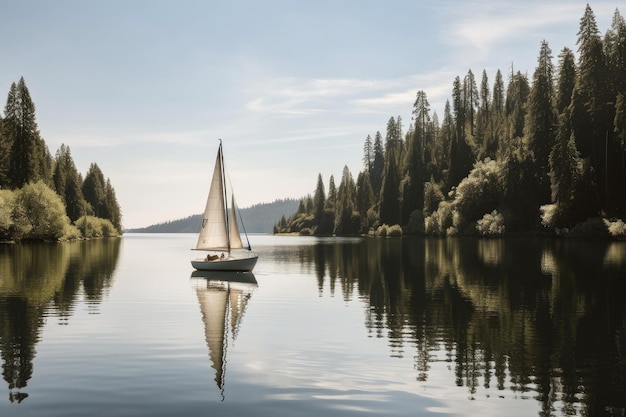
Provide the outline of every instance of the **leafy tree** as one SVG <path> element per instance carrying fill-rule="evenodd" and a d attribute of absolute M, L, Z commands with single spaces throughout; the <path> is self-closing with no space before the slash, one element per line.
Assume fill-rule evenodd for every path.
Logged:
<path fill-rule="evenodd" d="M 63 237 L 66 229 L 69 225 L 69 220 L 66 215 L 64 206 L 60 197 L 41 180 L 35 183 L 30 183 L 26 185 L 17 192 L 15 204 L 15 223 L 17 227 L 17 237 L 24 239 L 47 240 L 57 240 Z"/>
<path fill-rule="evenodd" d="M 10 240 L 13 238 L 15 225 L 14 218 L 14 213 L 16 194 L 14 191 L 6 189 L 0 189 L 0 241 Z"/>
<path fill-rule="evenodd" d="M 478 161 L 468 176 L 461 181 L 455 192 L 454 204 L 457 214 L 455 222 L 455 226 L 460 231 L 466 224 L 475 222 L 496 208 L 499 203 L 502 192 L 500 166 L 493 160 L 487 159 L 484 161 Z"/>

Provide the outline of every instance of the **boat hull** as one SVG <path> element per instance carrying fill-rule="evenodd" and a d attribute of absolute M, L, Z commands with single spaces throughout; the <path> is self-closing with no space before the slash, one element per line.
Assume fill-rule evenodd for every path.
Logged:
<path fill-rule="evenodd" d="M 255 253 L 245 257 L 227 257 L 227 258 L 208 261 L 202 258 L 191 260 L 191 263 L 194 268 L 201 271 L 241 271 L 248 272 L 252 270 L 256 264 L 258 257 Z"/>

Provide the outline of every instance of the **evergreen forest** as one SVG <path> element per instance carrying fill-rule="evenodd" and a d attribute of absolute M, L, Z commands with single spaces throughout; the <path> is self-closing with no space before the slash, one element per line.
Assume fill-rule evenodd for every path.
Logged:
<path fill-rule="evenodd" d="M 581 18 L 577 35 L 577 55 L 568 47 L 562 48 L 555 59 L 547 41 L 541 41 L 535 70 L 531 76 L 511 69 L 504 74 L 498 69 L 492 83 L 485 69 L 479 77 L 471 70 L 453 80 L 450 99 L 446 101 L 442 117 L 431 110 L 425 90 L 418 91 L 413 105 L 411 123 L 405 132 L 401 116 L 388 119 L 384 137 L 380 131 L 366 137 L 363 148 L 363 169 L 355 179 L 346 165 L 338 185 L 331 175 L 327 190 L 319 173 L 314 194 L 302 199 L 296 212 L 288 218 L 282 218 L 274 227 L 275 233 L 294 233 L 320 235 L 395 235 L 410 234 L 442 236 L 465 235 L 501 236 L 531 235 L 623 238 L 626 234 L 624 220 L 626 212 L 626 23 L 617 8 L 606 34 L 601 34 L 591 7 L 587 5 Z"/>
<path fill-rule="evenodd" d="M 35 114 L 35 106 L 23 77 L 11 84 L 4 112 L 4 117 L 0 117 L 0 241 L 14 241 L 35 240 L 52 241 L 111 236 L 122 234 L 122 221 L 121 210 L 110 180 L 106 179 L 96 163 L 92 163 L 84 178 L 78 171 L 72 158 L 69 146 L 61 145 L 53 158 L 38 129 Z"/>

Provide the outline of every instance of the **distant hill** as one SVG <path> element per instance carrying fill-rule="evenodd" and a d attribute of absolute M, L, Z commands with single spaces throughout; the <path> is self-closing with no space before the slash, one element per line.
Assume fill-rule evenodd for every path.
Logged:
<path fill-rule="evenodd" d="M 247 208 L 240 209 L 246 232 L 251 233 L 271 233 L 275 224 L 279 221 L 283 215 L 287 218 L 293 214 L 298 208 L 299 204 L 299 200 L 293 199 L 283 199 L 268 203 L 260 203 Z M 125 232 L 146 233 L 197 233 L 203 216 L 200 214 L 189 216 L 185 218 L 160 223 L 142 228 L 130 229 L 126 229 Z"/>

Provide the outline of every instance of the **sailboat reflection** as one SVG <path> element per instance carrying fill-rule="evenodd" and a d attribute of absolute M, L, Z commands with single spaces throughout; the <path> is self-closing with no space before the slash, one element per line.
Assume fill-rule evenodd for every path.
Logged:
<path fill-rule="evenodd" d="M 239 327 L 249 301 L 254 291 L 258 286 L 255 276 L 251 272 L 199 271 L 193 271 L 191 278 L 198 297 L 205 330 L 205 336 L 212 365 L 216 372 L 215 379 L 223 402 L 225 397 L 224 392 L 228 344 L 234 342 L 238 334 Z"/>

